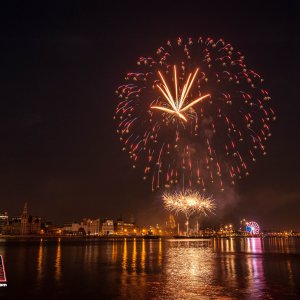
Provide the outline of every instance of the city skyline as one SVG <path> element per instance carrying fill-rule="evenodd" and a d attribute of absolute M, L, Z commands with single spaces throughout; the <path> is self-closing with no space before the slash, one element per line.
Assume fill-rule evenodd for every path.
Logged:
<path fill-rule="evenodd" d="M 66 219 L 59 223 L 56 223 L 46 216 L 41 216 L 29 210 L 28 202 L 23 203 L 23 204 L 21 213 L 14 215 L 9 214 L 9 212 L 4 210 L 0 210 L 0 235 L 1 233 L 1 228 L 6 224 L 8 225 L 11 221 L 21 219 L 24 217 L 34 223 L 37 219 L 41 230 L 41 225 L 46 226 L 49 224 L 55 228 L 60 229 L 70 225 L 71 224 L 76 224 L 80 227 L 81 224 L 95 220 L 102 224 L 110 220 L 117 224 L 120 221 L 131 224 L 135 224 L 139 228 L 149 228 L 157 226 L 164 228 L 169 228 L 166 224 L 170 222 L 171 217 L 176 224 L 176 228 L 179 226 L 186 227 L 186 217 L 169 211 L 165 211 L 164 218 L 158 223 L 156 222 L 152 223 L 145 220 L 137 220 L 133 214 L 129 216 L 125 216 L 121 214 L 117 217 L 113 217 L 110 215 L 101 215 L 95 213 L 92 215 L 83 215 L 77 218 Z M 223 220 L 211 218 L 207 218 L 200 214 L 192 213 L 190 220 L 192 227 L 198 226 L 196 227 L 203 230 L 205 229 L 218 230 L 221 228 L 229 226 L 235 230 L 237 230 L 246 219 L 249 221 L 256 223 L 257 219 L 253 216 L 248 218 L 244 216 L 240 216 L 234 219 Z M 286 226 L 279 227 L 275 225 L 268 227 L 261 227 L 261 232 L 299 232 L 298 228 Z M 26 225 L 20 223 L 20 230 L 24 232 L 31 229 L 26 229 L 26 226 L 31 226 L 30 224 Z M 35 234 L 41 234 L 34 229 L 32 233 Z M 6 234 L 11 235 L 8 231 Z M 34 225 L 32 225 L 36 228 L 38 228 Z M 24 229 L 21 229 L 22 225 Z M 14 235 L 17 233 L 11 233 Z"/>

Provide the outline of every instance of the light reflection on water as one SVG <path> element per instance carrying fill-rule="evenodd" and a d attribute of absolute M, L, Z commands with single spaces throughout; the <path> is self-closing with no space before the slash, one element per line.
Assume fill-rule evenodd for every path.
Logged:
<path fill-rule="evenodd" d="M 43 272 L 43 239 L 40 239 L 40 243 L 38 252 L 37 267 L 37 281 L 40 282 L 42 278 Z"/>
<path fill-rule="evenodd" d="M 165 266 L 164 271 L 166 275 L 165 282 L 166 284 L 163 293 L 165 298 L 171 297 L 173 299 L 192 299 L 196 296 L 212 296 L 213 275 L 215 268 L 215 260 L 216 254 L 211 249 L 209 241 L 180 241 L 172 240 L 168 242 L 171 244 L 167 251 Z"/>
<path fill-rule="evenodd" d="M 56 250 L 55 267 L 55 279 L 59 282 L 61 278 L 61 238 L 58 238 L 57 248 Z"/>
<path fill-rule="evenodd" d="M 48 240 L 44 239 L 32 242 L 6 241 L 0 243 L 0 252 L 4 257 L 7 273 L 9 288 L 0 290 L 0 299 L 2 294 L 12 299 L 20 298 L 20 295 L 37 299 L 59 299 L 68 297 L 91 296 L 97 294 L 99 299 L 279 299 L 283 294 L 285 299 L 297 299 L 300 295 L 299 291 L 300 273 L 300 240 L 295 239 L 273 238 L 268 239 L 252 238 L 235 239 L 187 240 L 170 239 L 166 240 L 147 240 L 135 238 L 118 240 L 98 241 L 67 241 L 63 239 Z"/>

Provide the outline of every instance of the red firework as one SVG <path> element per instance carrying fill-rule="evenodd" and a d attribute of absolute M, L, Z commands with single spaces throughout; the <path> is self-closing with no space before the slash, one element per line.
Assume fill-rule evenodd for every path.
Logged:
<path fill-rule="evenodd" d="M 267 90 L 262 87 L 263 80 L 259 74 L 246 66 L 244 56 L 230 44 L 221 39 L 215 41 L 211 38 L 204 39 L 200 37 L 196 39 L 189 38 L 185 40 L 180 38 L 174 42 L 169 41 L 157 50 L 154 56 L 138 58 L 138 71 L 126 74 L 125 83 L 118 87 L 116 93 L 119 99 L 114 118 L 117 122 L 117 132 L 123 145 L 123 150 L 128 152 L 134 167 L 139 166 L 143 169 L 143 179 L 151 178 L 152 190 L 156 188 L 176 186 L 180 184 L 191 187 L 197 186 L 203 190 L 219 188 L 223 190 L 224 180 L 234 184 L 237 178 L 249 175 L 248 164 L 255 161 L 258 156 L 266 154 L 265 144 L 270 135 L 270 122 L 275 119 L 274 111 L 269 107 L 270 96 Z"/>

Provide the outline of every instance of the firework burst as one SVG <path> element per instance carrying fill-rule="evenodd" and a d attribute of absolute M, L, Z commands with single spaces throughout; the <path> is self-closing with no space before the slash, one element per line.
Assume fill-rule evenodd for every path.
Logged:
<path fill-rule="evenodd" d="M 210 38 L 204 39 L 200 37 L 169 41 L 157 50 L 154 56 L 140 57 L 137 62 L 139 71 L 128 73 L 125 78 L 125 83 L 118 87 L 116 93 L 119 99 L 115 114 L 118 135 L 123 145 L 123 150 L 128 152 L 133 166 L 142 168 L 143 179 L 151 178 L 152 189 L 176 186 L 184 178 L 183 186 L 196 188 L 202 191 L 219 189 L 223 191 L 224 179 L 234 185 L 235 181 L 249 174 L 249 164 L 256 161 L 257 157 L 266 154 L 266 143 L 271 135 L 270 124 L 275 117 L 274 112 L 269 105 L 270 95 L 263 85 L 263 78 L 256 72 L 246 66 L 244 56 L 230 44 L 221 39 L 217 40 Z"/>
<path fill-rule="evenodd" d="M 210 197 L 206 197 L 200 194 L 199 192 L 191 190 L 187 190 L 179 192 L 165 192 L 163 195 L 163 199 L 164 205 L 167 210 L 176 214 L 183 213 L 188 221 L 191 215 L 196 214 L 200 214 L 207 215 L 208 213 L 212 213 L 215 209 L 215 205 L 214 200 Z"/>
<path fill-rule="evenodd" d="M 213 213 L 215 209 L 215 203 L 212 197 L 206 197 L 200 194 L 199 192 L 190 189 L 177 192 L 165 192 L 162 196 L 165 208 L 169 211 L 176 214 L 184 214 L 186 218 L 186 228 L 187 236 L 189 233 L 189 218 L 193 215 L 199 214 L 206 215 L 209 213 Z"/>

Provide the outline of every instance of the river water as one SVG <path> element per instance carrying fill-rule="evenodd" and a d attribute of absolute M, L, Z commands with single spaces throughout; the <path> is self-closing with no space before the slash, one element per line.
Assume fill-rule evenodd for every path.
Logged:
<path fill-rule="evenodd" d="M 68 299 L 187 299 L 300 299 L 300 239 L 294 238 L 242 238 L 201 240 L 201 239 L 186 240 L 172 239 L 147 240 L 139 239 L 101 240 L 69 240 L 65 239 L 17 240 L 0 239 L 0 253 L 3 257 L 7 276 L 7 287 L 0 287 L 0 299 Z"/>

